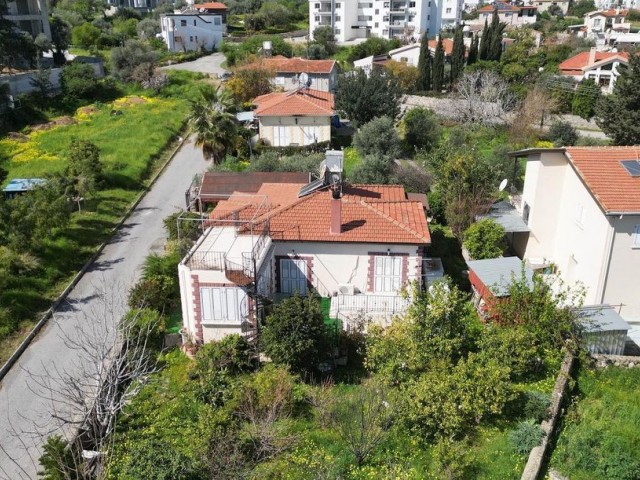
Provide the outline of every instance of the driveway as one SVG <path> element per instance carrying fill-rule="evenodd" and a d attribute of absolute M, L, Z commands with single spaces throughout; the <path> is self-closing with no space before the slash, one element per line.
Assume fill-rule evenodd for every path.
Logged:
<path fill-rule="evenodd" d="M 150 251 L 162 251 L 165 237 L 163 218 L 184 207 L 185 199 L 184 193 L 191 183 L 194 174 L 203 172 L 207 166 L 200 150 L 189 140 L 182 147 L 158 180 L 71 293 L 66 304 L 57 311 L 55 318 L 47 324 L 0 384 L 0 478 L 10 480 L 35 479 L 44 436 L 56 432 L 57 425 L 52 416 L 55 411 L 64 410 L 64 405 L 59 402 L 50 402 L 41 396 L 44 391 L 27 372 L 42 376 L 53 371 L 77 372 L 84 359 L 80 351 L 69 349 L 63 338 L 76 338 L 80 326 L 89 320 L 96 322 L 95 335 L 113 331 L 114 323 L 127 311 L 126 294 L 139 276 L 144 259 Z M 103 290 L 110 301 L 106 303 L 96 294 Z"/>
<path fill-rule="evenodd" d="M 207 56 L 199 58 L 193 61 L 189 62 L 180 63 L 163 67 L 160 68 L 163 70 L 184 70 L 208 74 L 215 76 L 228 71 L 221 67 L 221 65 L 225 60 L 224 54 L 218 52 Z"/>

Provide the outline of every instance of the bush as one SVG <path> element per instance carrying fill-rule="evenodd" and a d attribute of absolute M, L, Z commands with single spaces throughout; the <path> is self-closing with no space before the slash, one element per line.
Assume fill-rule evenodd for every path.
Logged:
<path fill-rule="evenodd" d="M 153 51 L 149 45 L 143 42 L 136 40 L 128 40 L 123 47 L 117 47 L 112 50 L 111 59 L 113 73 L 115 77 L 123 81 L 144 80 L 143 74 L 148 74 L 149 70 L 153 70 L 158 58 L 157 53 Z"/>
<path fill-rule="evenodd" d="M 579 138 L 576 128 L 571 125 L 570 123 L 561 121 L 554 121 L 551 126 L 548 133 L 549 140 L 553 141 L 555 147 L 571 146 L 575 145 Z"/>
<path fill-rule="evenodd" d="M 473 464 L 468 454 L 469 446 L 466 441 L 453 441 L 450 439 L 442 438 L 435 444 L 433 460 L 434 478 L 450 480 L 465 480 L 473 477 Z"/>
<path fill-rule="evenodd" d="M 398 157 L 402 151 L 400 138 L 394 127 L 393 119 L 386 116 L 382 116 L 374 119 L 363 125 L 355 135 L 353 141 L 353 145 L 361 156 L 374 155 L 386 157 L 392 160 Z"/>
<path fill-rule="evenodd" d="M 229 388 L 233 376 L 250 371 L 256 367 L 256 358 L 252 349 L 246 340 L 238 335 L 229 335 L 217 342 L 211 342 L 204 345 L 199 349 L 196 355 L 196 365 L 194 371 L 194 375 L 198 383 L 198 396 L 207 403 L 217 406 L 223 405 L 232 393 Z"/>
<path fill-rule="evenodd" d="M 532 419 L 537 422 L 540 422 L 547 419 L 549 415 L 549 409 L 551 400 L 551 396 L 546 393 L 534 391 L 524 392 L 524 402 L 523 413 L 525 418 Z"/>
<path fill-rule="evenodd" d="M 575 92 L 572 103 L 572 113 L 588 120 L 594 116 L 596 104 L 601 96 L 601 89 L 595 82 L 593 79 L 586 79 L 581 82 Z"/>
<path fill-rule="evenodd" d="M 71 34 L 72 38 L 72 43 L 82 48 L 88 49 L 90 47 L 96 45 L 97 41 L 101 34 L 101 30 L 95 26 L 90 23 L 84 23 L 84 24 L 74 27 Z"/>
<path fill-rule="evenodd" d="M 66 96 L 81 99 L 92 99 L 97 91 L 99 83 L 94 70 L 92 66 L 88 64 L 75 61 L 63 67 L 61 75 L 61 87 L 63 92 Z"/>
<path fill-rule="evenodd" d="M 176 276 L 159 275 L 138 281 L 132 288 L 129 293 L 128 306 L 133 309 L 151 309 L 161 313 L 169 310 L 175 306 L 180 298 L 176 298 L 177 282 Z"/>
<path fill-rule="evenodd" d="M 324 360 L 327 356 L 329 348 L 328 332 L 325 326 L 318 298 L 313 296 L 302 296 L 296 294 L 276 305 L 273 312 L 266 320 L 261 339 L 265 353 L 276 363 L 287 365 L 296 373 L 312 372 L 316 370 L 320 362 Z"/>
<path fill-rule="evenodd" d="M 517 426 L 509 435 L 509 442 L 513 450 L 520 455 L 527 455 L 532 449 L 540 444 L 544 435 L 542 428 L 533 420 L 520 421 Z"/>
<path fill-rule="evenodd" d="M 162 349 L 164 336 L 166 329 L 166 325 L 164 317 L 158 311 L 146 308 L 140 309 L 132 309 L 125 315 L 124 320 L 125 324 L 131 327 L 129 331 L 131 337 L 134 341 L 138 338 L 147 338 L 149 346 L 158 349 Z"/>
<path fill-rule="evenodd" d="M 389 184 L 391 180 L 391 176 L 393 168 L 392 160 L 391 160 L 380 155 L 369 155 L 353 168 L 349 176 L 349 180 L 354 183 L 367 184 Z"/>
<path fill-rule="evenodd" d="M 425 169 L 413 164 L 404 162 L 399 165 L 396 165 L 393 170 L 393 176 L 392 183 L 402 184 L 407 192 L 424 193 L 428 191 L 432 181 L 432 177 Z"/>
<path fill-rule="evenodd" d="M 430 150 L 437 144 L 440 137 L 440 125 L 437 116 L 432 110 L 420 107 L 409 110 L 402 120 L 402 128 L 406 150 L 413 153 L 417 150 Z"/>
<path fill-rule="evenodd" d="M 477 260 L 497 258 L 501 256 L 504 252 L 506 247 L 505 238 L 505 232 L 504 228 L 492 219 L 482 219 L 471 225 L 464 233 L 464 245 L 473 259 Z"/>

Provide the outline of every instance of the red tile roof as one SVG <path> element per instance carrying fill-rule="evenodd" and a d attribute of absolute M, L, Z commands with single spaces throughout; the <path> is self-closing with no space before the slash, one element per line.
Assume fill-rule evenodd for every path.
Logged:
<path fill-rule="evenodd" d="M 558 68 L 563 75 L 581 75 L 583 72 L 583 68 L 588 66 L 590 53 L 588 50 L 571 57 L 558 65 Z M 622 57 L 628 60 L 628 53 L 624 52 L 595 52 L 595 62 L 606 60 L 613 57 L 618 56 Z"/>
<path fill-rule="evenodd" d="M 220 2 L 205 2 L 207 3 L 196 4 L 193 6 L 197 9 L 216 10 L 227 10 L 227 9 L 226 5 Z"/>
<path fill-rule="evenodd" d="M 453 40 L 448 38 L 446 38 L 442 40 L 445 56 L 450 56 L 452 55 L 453 47 Z M 428 43 L 429 49 L 434 53 L 438 43 L 435 39 L 433 40 L 429 40 Z"/>
<path fill-rule="evenodd" d="M 298 57 L 290 58 L 279 55 L 269 58 L 262 59 L 239 67 L 239 69 L 264 68 L 272 70 L 279 73 L 303 73 L 328 74 L 334 69 L 336 64 L 335 60 L 311 60 Z"/>
<path fill-rule="evenodd" d="M 395 185 L 353 185 L 344 187 L 341 202 L 342 233 L 338 234 L 330 234 L 332 193 L 326 189 L 318 191 L 304 197 L 292 199 L 291 191 L 275 193 L 273 197 L 269 196 L 269 203 L 275 206 L 269 214 L 262 216 L 262 221 L 269 219 L 271 237 L 275 240 L 284 241 L 376 243 L 401 244 L 429 244 L 431 240 L 423 204 L 419 201 L 409 201 L 403 187 Z M 241 217 L 249 219 L 256 213 L 256 208 L 238 203 L 233 206 Z M 221 201 L 211 214 L 211 218 L 220 218 L 229 214 L 230 208 Z M 265 186 L 266 194 L 269 187 Z"/>
<path fill-rule="evenodd" d="M 611 8 L 611 9 L 595 11 L 587 13 L 586 15 L 589 16 L 604 15 L 602 16 L 608 17 L 627 16 L 628 14 L 628 10 L 622 10 L 618 11 L 615 9 Z"/>
<path fill-rule="evenodd" d="M 607 213 L 640 213 L 640 177 L 632 177 L 625 169 L 620 162 L 624 160 L 640 160 L 640 146 L 632 147 L 565 147 L 565 154 L 574 166 L 577 172 L 602 208 Z"/>
<path fill-rule="evenodd" d="M 514 5 L 504 2 L 497 2 L 493 4 L 486 5 L 476 10 L 483 13 L 492 12 L 498 7 L 498 14 L 505 12 L 515 12 L 519 11 L 523 9 L 537 9 L 537 7 L 530 5 L 518 6 Z"/>
<path fill-rule="evenodd" d="M 264 116 L 332 116 L 334 113 L 334 97 L 332 93 L 310 89 L 283 93 L 271 93 L 257 97 L 253 102 L 257 107 L 254 113 L 257 117 Z"/>

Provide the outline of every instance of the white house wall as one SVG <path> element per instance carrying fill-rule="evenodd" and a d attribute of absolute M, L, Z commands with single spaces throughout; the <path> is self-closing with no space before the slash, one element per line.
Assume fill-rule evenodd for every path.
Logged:
<path fill-rule="evenodd" d="M 331 140 L 331 120 L 329 116 L 319 117 L 302 116 L 298 117 L 289 117 L 263 116 L 259 118 L 259 138 L 265 140 L 271 145 L 275 145 L 274 138 L 275 138 L 274 127 L 287 126 L 289 129 L 289 144 L 305 145 L 304 126 L 319 126 L 318 133 L 317 143 L 323 142 L 327 142 Z"/>
<path fill-rule="evenodd" d="M 212 50 L 221 46 L 222 42 L 223 32 L 225 28 L 221 15 L 203 15 L 164 15 L 160 17 L 161 31 L 161 35 L 169 51 L 175 52 L 186 51 L 195 51 L 201 49 Z M 183 21 L 186 25 L 181 25 Z"/>
<path fill-rule="evenodd" d="M 637 274 L 640 270 L 640 248 L 633 246 L 634 236 L 636 225 L 640 225 L 640 215 L 628 215 L 623 217 L 613 216 L 607 217 L 615 230 L 613 241 L 609 247 L 611 251 L 611 258 L 604 288 L 602 303 L 608 303 L 612 305 L 622 305 L 620 312 L 622 318 L 640 328 L 640 281 Z"/>
<path fill-rule="evenodd" d="M 353 285 L 358 292 L 366 293 L 368 289 L 369 273 L 369 254 L 373 252 L 386 254 L 388 248 L 391 254 L 402 254 L 407 255 L 407 281 L 419 280 L 421 273 L 421 265 L 422 253 L 418 254 L 418 247 L 414 245 L 358 244 L 353 243 L 279 242 L 275 241 L 275 256 L 289 256 L 312 257 L 313 263 L 313 273 L 319 281 L 318 290 L 322 296 L 333 295 L 338 289 L 338 285 L 345 284 Z"/>

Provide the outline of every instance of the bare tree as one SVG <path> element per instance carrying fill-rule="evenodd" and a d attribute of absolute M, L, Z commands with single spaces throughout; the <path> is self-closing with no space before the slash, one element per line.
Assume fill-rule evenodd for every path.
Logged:
<path fill-rule="evenodd" d="M 510 91 L 507 83 L 495 72 L 484 70 L 477 70 L 464 73 L 455 85 L 453 97 L 454 114 L 457 120 L 461 122 L 475 124 L 488 124 L 507 121 L 506 115 L 515 107 L 515 97 Z"/>
<path fill-rule="evenodd" d="M 558 105 L 558 101 L 546 90 L 539 86 L 535 86 L 528 94 L 517 110 L 510 132 L 510 136 L 513 141 L 526 144 L 534 138 L 544 126 L 544 122 L 550 118 L 553 112 L 557 111 Z"/>
<path fill-rule="evenodd" d="M 333 416 L 333 422 L 343 440 L 347 443 L 348 447 L 355 457 L 357 466 L 361 466 L 374 450 L 384 439 L 388 430 L 391 426 L 393 418 L 392 411 L 388 402 L 383 388 L 369 381 L 355 392 L 342 398 L 336 404 Z"/>
<path fill-rule="evenodd" d="M 58 448 L 47 458 L 54 466 L 56 456 L 60 459 L 59 478 L 72 479 L 92 478 L 98 470 L 114 433 L 118 416 L 125 406 L 141 389 L 145 380 L 156 368 L 155 359 L 149 339 L 156 326 L 151 322 L 140 322 L 140 313 L 136 312 L 125 319 L 119 318 L 123 305 L 122 288 L 112 286 L 108 289 L 97 289 L 89 309 L 75 316 L 75 329 L 59 330 L 68 354 L 77 359 L 71 368 L 61 369 L 54 364 L 44 365 L 40 372 L 27 371 L 29 378 L 29 388 L 33 394 L 45 400 L 49 405 L 48 415 L 31 420 L 32 428 L 28 431 L 12 431 L 13 435 L 20 438 L 30 437 L 46 447 L 53 442 L 44 440 L 53 435 L 61 435 L 73 451 L 69 454 Z M 62 464 L 70 459 L 74 461 L 72 465 Z M 75 310 L 75 305 L 70 304 L 68 310 Z M 61 319 L 54 315 L 57 324 Z"/>

